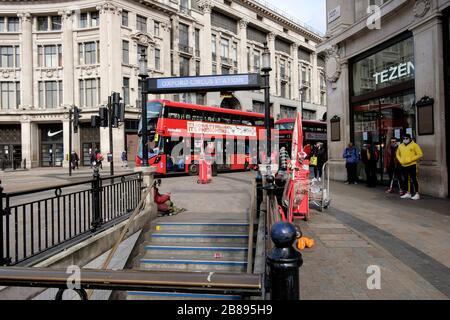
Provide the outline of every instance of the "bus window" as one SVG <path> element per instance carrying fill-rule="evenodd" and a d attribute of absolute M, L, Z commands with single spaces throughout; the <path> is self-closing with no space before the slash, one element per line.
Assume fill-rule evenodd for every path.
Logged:
<path fill-rule="evenodd" d="M 167 116 L 168 119 L 175 119 L 180 120 L 184 119 L 184 115 L 182 110 L 181 109 L 173 108 L 166 108 L 168 109 Z"/>
<path fill-rule="evenodd" d="M 265 123 L 264 119 L 255 119 L 254 124 L 255 122 L 255 126 L 264 126 Z"/>
<path fill-rule="evenodd" d="M 206 112 L 205 113 L 205 121 L 208 122 L 215 123 L 213 122 L 218 122 L 216 118 L 214 113 Z"/>
<path fill-rule="evenodd" d="M 195 121 L 204 121 L 203 111 L 197 110 L 192 110 L 192 120 Z"/>
<path fill-rule="evenodd" d="M 192 120 L 192 110 L 190 109 L 186 109 L 185 112 L 185 119 L 188 120 Z"/>
<path fill-rule="evenodd" d="M 231 123 L 231 119 L 230 115 L 224 114 L 219 114 L 219 122 L 227 124 L 230 124 Z"/>
<path fill-rule="evenodd" d="M 241 117 L 237 115 L 231 115 L 231 123 L 236 125 L 240 125 L 242 124 Z"/>
<path fill-rule="evenodd" d="M 243 117 L 242 120 L 242 125 L 251 126 L 252 126 L 252 122 L 249 118 L 245 117 Z"/>

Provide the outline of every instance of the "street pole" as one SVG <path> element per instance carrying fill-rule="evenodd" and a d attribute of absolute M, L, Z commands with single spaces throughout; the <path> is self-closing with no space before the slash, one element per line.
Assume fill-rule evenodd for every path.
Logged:
<path fill-rule="evenodd" d="M 109 152 L 111 156 L 110 169 L 110 175 L 114 177 L 114 167 L 113 148 L 113 133 L 112 128 L 113 130 L 113 114 L 112 109 L 113 111 L 112 104 L 112 96 L 108 96 L 108 114 L 109 134 Z"/>
<path fill-rule="evenodd" d="M 268 163 L 271 163 L 271 153 L 272 155 L 271 145 L 272 141 L 271 140 L 270 102 L 270 71 L 272 71 L 270 53 L 267 43 L 264 43 L 264 51 L 262 55 L 262 62 L 263 62 L 261 71 L 263 72 L 264 82 L 264 95 L 265 117 L 265 125 L 267 144 L 267 155 Z"/>
<path fill-rule="evenodd" d="M 73 111 L 72 106 L 69 111 L 69 154 L 68 158 L 69 162 L 69 176 L 72 176 L 72 164 L 71 160 L 72 150 L 72 143 L 73 125 Z"/>
<path fill-rule="evenodd" d="M 264 73 L 265 83 L 264 89 L 265 117 L 265 127 L 266 131 L 267 147 L 267 159 L 271 160 L 271 156 L 272 152 L 271 147 L 271 136 L 270 115 L 270 83 L 269 76 L 270 78 L 269 72 L 265 71 Z"/>
<path fill-rule="evenodd" d="M 139 61 L 139 70 L 140 68 L 139 76 L 141 79 L 141 112 L 142 134 L 142 167 L 148 167 L 148 148 L 147 113 L 147 88 L 146 81 L 148 77 L 147 64 L 146 54 L 145 49 L 142 49 L 141 54 Z"/>

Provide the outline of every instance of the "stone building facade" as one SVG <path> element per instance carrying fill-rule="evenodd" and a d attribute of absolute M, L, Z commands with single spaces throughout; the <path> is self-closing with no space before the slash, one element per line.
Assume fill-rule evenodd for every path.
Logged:
<path fill-rule="evenodd" d="M 328 87 L 328 114 L 329 128 L 328 132 L 330 165 L 333 179 L 346 180 L 343 151 L 349 142 L 354 142 L 359 149 L 366 143 L 375 145 L 380 152 L 378 163 L 378 179 L 388 183 L 389 179 L 384 171 L 386 164 L 386 151 L 391 138 L 400 138 L 409 132 L 423 149 L 424 155 L 418 170 L 421 193 L 447 198 L 449 194 L 449 179 L 448 164 L 450 160 L 450 133 L 449 82 L 450 76 L 449 33 L 450 27 L 449 20 L 450 0 L 379 0 L 375 1 L 361 0 L 327 0 L 327 33 L 324 41 L 319 47 L 318 52 L 326 54 L 326 67 Z M 359 169 L 359 177 L 365 179 L 362 164 Z"/>
<path fill-rule="evenodd" d="M 272 55 L 271 91 L 272 112 L 275 118 L 292 117 L 300 107 L 302 96 L 304 118 L 321 119 L 326 112 L 324 61 L 316 52 L 317 45 L 322 39 L 319 33 L 259 0 L 148 0 L 134 1 L 128 0 L 88 1 L 0 1 L 0 157 L 9 165 L 32 167 L 49 166 L 66 166 L 69 140 L 69 108 L 75 105 L 82 109 L 82 122 L 78 133 L 74 135 L 73 148 L 80 156 L 82 165 L 89 165 L 89 153 L 98 148 L 105 155 L 109 150 L 108 129 L 90 128 L 90 116 L 98 114 L 98 107 L 105 104 L 112 91 L 121 92 L 126 106 L 126 122 L 119 128 L 114 130 L 114 160 L 119 161 L 122 150 L 127 150 L 131 161 L 137 149 L 140 89 L 138 74 L 138 53 L 144 47 L 147 53 L 149 76 L 154 77 L 259 72 L 261 67 L 263 43 L 267 42 Z M 259 112 L 263 111 L 263 93 L 254 92 L 165 95 L 148 97 L 182 101 Z"/>

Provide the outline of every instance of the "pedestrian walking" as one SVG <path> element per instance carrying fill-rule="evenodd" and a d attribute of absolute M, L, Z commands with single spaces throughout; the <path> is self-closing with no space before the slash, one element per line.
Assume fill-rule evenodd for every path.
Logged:
<path fill-rule="evenodd" d="M 418 161 L 423 157 L 423 152 L 419 145 L 413 141 L 411 135 L 407 134 L 403 138 L 403 142 L 398 148 L 396 152 L 396 156 L 402 168 L 403 178 L 403 185 L 402 190 L 408 191 L 400 198 L 405 199 L 420 200 L 419 187 L 417 176 Z M 411 189 L 409 192 L 408 186 L 410 184 Z"/>
<path fill-rule="evenodd" d="M 103 156 L 97 148 L 92 155 L 91 158 L 91 163 L 92 167 L 99 167 L 102 169 L 103 169 L 102 166 Z"/>
<path fill-rule="evenodd" d="M 79 169 L 79 159 L 78 154 L 74 151 L 73 150 L 70 157 L 70 161 L 72 168 L 72 170 Z"/>
<path fill-rule="evenodd" d="M 123 168 L 128 168 L 127 152 L 128 151 L 124 150 L 121 155 L 122 167 Z"/>
<path fill-rule="evenodd" d="M 346 160 L 347 178 L 346 184 L 357 184 L 357 166 L 360 160 L 360 155 L 357 149 L 353 144 L 354 143 L 349 143 L 347 148 L 344 150 L 343 157 Z"/>
<path fill-rule="evenodd" d="M 401 197 L 406 193 L 402 188 L 403 185 L 402 180 L 402 176 L 401 167 L 396 155 L 397 150 L 399 145 L 397 140 L 394 136 L 390 141 L 390 146 L 386 150 L 384 158 L 385 171 L 389 176 L 390 185 L 388 190 L 386 190 L 386 193 L 395 193 L 395 185 L 397 184 Z"/>
<path fill-rule="evenodd" d="M 377 174 L 378 150 L 370 143 L 366 143 L 361 152 L 361 159 L 365 167 L 366 178 L 367 180 L 367 187 L 372 188 L 376 187 L 377 181 Z"/>

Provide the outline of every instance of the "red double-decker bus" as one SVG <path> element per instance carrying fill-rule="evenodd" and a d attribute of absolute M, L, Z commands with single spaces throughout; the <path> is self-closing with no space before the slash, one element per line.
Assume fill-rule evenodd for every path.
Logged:
<path fill-rule="evenodd" d="M 303 120 L 302 122 L 304 139 L 303 144 L 306 145 L 308 144 L 313 145 L 318 142 L 322 142 L 326 147 L 327 143 L 327 126 L 326 122 L 322 121 L 307 120 Z M 279 131 L 279 141 L 280 147 L 285 147 L 290 152 L 292 148 L 292 137 L 294 129 L 295 123 L 295 118 L 288 118 L 279 120 L 275 124 L 275 129 Z"/>
<path fill-rule="evenodd" d="M 188 173 L 192 175 L 197 175 L 199 170 L 198 165 L 200 155 L 203 150 L 213 163 L 213 172 L 218 172 L 250 169 L 252 165 L 257 164 L 260 141 L 265 141 L 264 120 L 263 114 L 190 104 L 161 100 L 147 102 L 147 114 L 149 139 L 148 144 L 149 148 L 149 165 L 156 167 L 159 174 L 182 173 Z M 141 121 L 139 129 L 140 140 L 136 160 L 136 166 L 142 166 L 142 152 Z M 273 119 L 271 119 L 271 127 L 273 128 Z"/>

